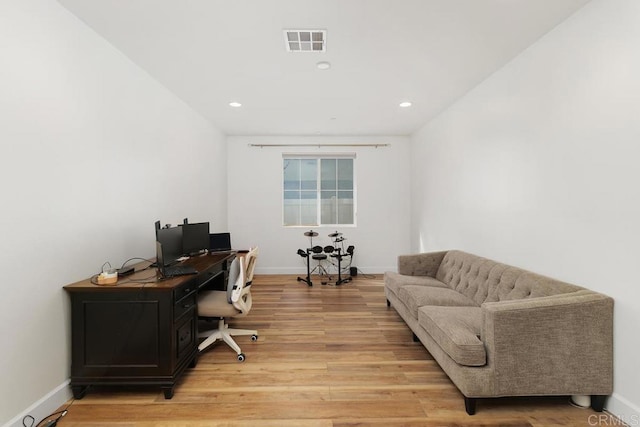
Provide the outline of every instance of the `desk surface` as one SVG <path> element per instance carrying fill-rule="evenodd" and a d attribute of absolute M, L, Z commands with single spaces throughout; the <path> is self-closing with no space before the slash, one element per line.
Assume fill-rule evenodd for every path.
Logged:
<path fill-rule="evenodd" d="M 143 288 L 165 289 L 169 290 L 182 283 L 191 276 L 189 275 L 176 277 L 165 279 L 161 278 L 160 274 L 156 268 L 145 268 L 151 263 L 147 262 L 135 263 L 136 272 L 130 275 L 120 278 L 116 284 L 112 285 L 97 285 L 93 283 L 90 278 L 64 286 L 64 289 L 69 292 L 78 291 L 95 291 L 139 288 Z M 222 262 L 226 259 L 232 259 L 237 254 L 231 253 L 215 254 L 205 254 L 193 257 L 183 262 L 184 265 L 191 265 L 201 272 L 214 264 Z"/>

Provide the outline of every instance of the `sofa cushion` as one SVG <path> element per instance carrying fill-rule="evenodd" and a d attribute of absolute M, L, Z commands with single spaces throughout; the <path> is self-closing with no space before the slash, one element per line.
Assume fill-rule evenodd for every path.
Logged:
<path fill-rule="evenodd" d="M 480 338 L 483 319 L 482 309 L 478 307 L 458 307 L 424 306 L 418 309 L 418 323 L 457 364 L 468 366 L 484 366 L 486 362 L 486 354 L 485 347 Z"/>
<path fill-rule="evenodd" d="M 392 293 L 398 296 L 398 289 L 403 286 L 408 285 L 428 286 L 446 288 L 448 286 L 434 278 L 427 276 L 417 276 L 403 275 L 393 272 L 386 272 L 384 277 L 385 285 Z"/>
<path fill-rule="evenodd" d="M 437 287 L 417 285 L 406 285 L 399 288 L 397 296 L 400 300 L 408 309 L 410 313 L 414 318 L 418 319 L 418 308 L 429 305 L 448 306 L 477 306 L 474 301 L 454 290 L 444 287 Z"/>

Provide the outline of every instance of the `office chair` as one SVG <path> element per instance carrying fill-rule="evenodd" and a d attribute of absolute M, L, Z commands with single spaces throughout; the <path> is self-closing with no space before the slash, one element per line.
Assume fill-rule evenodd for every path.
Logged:
<path fill-rule="evenodd" d="M 198 345 L 198 350 L 202 352 L 213 343 L 221 339 L 237 353 L 238 361 L 243 362 L 246 358 L 232 336 L 250 335 L 253 342 L 257 340 L 258 334 L 257 330 L 236 329 L 230 328 L 224 318 L 241 317 L 246 316 L 251 309 L 252 301 L 250 287 L 258 251 L 256 247 L 243 257 L 236 257 L 230 264 L 227 291 L 203 291 L 198 296 L 198 316 L 205 318 L 218 318 L 218 328 L 198 333 L 199 338 L 206 338 Z"/>

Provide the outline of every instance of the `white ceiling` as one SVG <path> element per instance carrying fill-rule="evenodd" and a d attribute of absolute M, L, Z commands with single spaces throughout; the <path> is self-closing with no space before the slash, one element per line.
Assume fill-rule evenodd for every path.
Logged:
<path fill-rule="evenodd" d="M 62 4 L 146 71 L 228 135 L 409 135 L 585 4 L 588 0 L 93 0 L 58 0 Z M 290 53 L 285 50 L 283 29 L 327 29 L 327 53 Z M 332 66 L 329 70 L 318 70 L 315 63 L 328 60 Z M 402 100 L 412 100 L 413 106 L 407 109 L 397 107 Z M 228 106 L 232 100 L 244 105 L 235 109 Z"/>

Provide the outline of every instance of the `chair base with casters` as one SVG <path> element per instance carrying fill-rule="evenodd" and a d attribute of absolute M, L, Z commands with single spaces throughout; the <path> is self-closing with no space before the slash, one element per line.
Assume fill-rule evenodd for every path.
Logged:
<path fill-rule="evenodd" d="M 198 338 L 207 338 L 199 344 L 198 349 L 201 352 L 218 340 L 222 340 L 237 353 L 237 357 L 238 361 L 242 362 L 245 360 L 245 356 L 238 344 L 234 341 L 233 336 L 251 336 L 252 341 L 257 341 L 258 337 L 258 330 L 253 330 L 230 328 L 222 317 L 218 322 L 218 328 L 211 330 L 202 332 L 198 334 Z"/>

